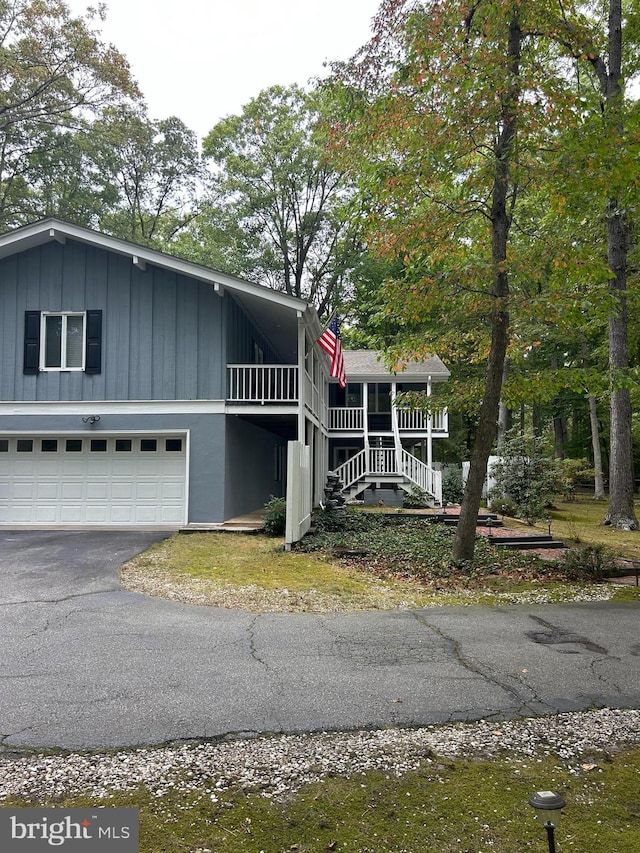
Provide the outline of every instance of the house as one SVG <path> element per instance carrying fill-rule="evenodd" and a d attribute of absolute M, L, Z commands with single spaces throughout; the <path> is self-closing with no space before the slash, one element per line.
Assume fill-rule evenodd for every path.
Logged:
<path fill-rule="evenodd" d="M 434 383 L 449 379 L 449 372 L 438 356 L 432 356 L 423 362 L 410 362 L 391 374 L 385 367 L 379 355 L 371 351 L 345 351 L 345 368 L 348 382 L 343 390 L 336 382 L 329 388 L 329 463 L 339 476 L 350 499 L 360 498 L 372 503 L 399 504 L 402 500 L 402 492 L 417 486 L 427 492 L 437 504 L 442 502 L 441 473 L 433 468 L 433 439 L 448 437 L 448 418 L 445 410 L 435 408 L 428 414 L 395 406 L 396 395 L 403 392 L 420 391 L 430 397 Z"/>
<path fill-rule="evenodd" d="M 322 330 L 315 310 L 304 301 L 205 267 L 59 220 L 47 219 L 0 236 L 0 349 L 3 367 L 0 377 L 0 526 L 164 526 L 217 524 L 262 507 L 271 495 L 296 494 L 307 507 L 321 503 L 330 453 L 336 463 L 350 461 L 357 453 L 393 437 L 408 451 L 412 442 L 427 442 L 423 460 L 430 460 L 434 424 L 423 420 L 411 425 L 394 412 L 390 425 L 374 421 L 388 385 L 391 395 L 407 382 L 429 383 L 444 378 L 447 370 L 435 359 L 429 369 L 393 378 L 379 364 L 368 366 L 362 353 L 347 357 L 361 360 L 342 399 L 328 379 L 328 358 L 316 342 Z M 372 476 L 367 463 L 359 467 L 363 478 Z M 299 467 L 305 476 L 290 480 Z"/>

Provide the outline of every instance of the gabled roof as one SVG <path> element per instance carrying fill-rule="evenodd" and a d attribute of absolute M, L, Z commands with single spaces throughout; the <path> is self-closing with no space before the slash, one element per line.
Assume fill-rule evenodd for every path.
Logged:
<path fill-rule="evenodd" d="M 133 264 L 142 269 L 148 264 L 163 268 L 196 280 L 209 283 L 219 290 L 228 289 L 255 320 L 269 317 L 269 325 L 283 329 L 297 341 L 297 315 L 302 314 L 317 338 L 321 332 L 321 327 L 314 307 L 303 300 L 258 284 L 137 244 L 104 234 L 88 228 L 53 218 L 47 218 L 0 235 L 0 259 L 52 241 L 63 243 L 68 239 L 101 248 L 131 259 Z"/>
<path fill-rule="evenodd" d="M 383 354 L 370 350 L 344 350 L 344 356 L 347 381 L 388 381 L 390 375 L 395 375 L 400 382 L 426 382 L 429 377 L 434 381 L 443 381 L 449 378 L 450 372 L 438 356 L 433 355 L 429 356 L 422 362 L 410 361 L 403 367 L 400 363 L 395 370 L 390 370 L 386 367 Z"/>

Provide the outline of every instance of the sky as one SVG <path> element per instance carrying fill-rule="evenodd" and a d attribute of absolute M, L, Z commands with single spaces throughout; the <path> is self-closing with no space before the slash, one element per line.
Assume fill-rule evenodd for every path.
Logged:
<path fill-rule="evenodd" d="M 380 4 L 378 0 L 210 0 L 106 0 L 107 18 L 98 24 L 104 41 L 113 43 L 126 57 L 149 106 L 150 117 L 157 120 L 175 114 L 201 138 L 224 116 L 239 113 L 243 105 L 269 85 L 306 84 L 309 79 L 326 73 L 323 62 L 348 58 L 369 38 L 371 20 Z M 85 11 L 91 0 L 66 0 L 74 15 Z"/>

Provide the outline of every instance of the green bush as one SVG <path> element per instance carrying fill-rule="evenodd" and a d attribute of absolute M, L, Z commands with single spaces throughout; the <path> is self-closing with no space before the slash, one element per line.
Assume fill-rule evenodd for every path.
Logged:
<path fill-rule="evenodd" d="M 443 479 L 442 488 L 442 493 L 443 501 L 450 503 L 461 503 L 464 492 L 464 485 L 461 472 L 451 472 Z"/>
<path fill-rule="evenodd" d="M 489 508 L 492 512 L 511 517 L 512 518 L 517 517 L 517 508 L 513 501 L 505 498 L 493 498 L 489 504 Z"/>
<path fill-rule="evenodd" d="M 408 493 L 406 491 L 403 496 L 403 508 L 418 509 L 427 508 L 429 505 L 429 495 L 425 490 L 415 485 L 413 485 Z"/>
<path fill-rule="evenodd" d="M 273 497 L 265 504 L 266 510 L 264 517 L 264 525 L 266 533 L 271 536 L 280 536 L 284 534 L 286 526 L 286 499 L 281 497 Z"/>
<path fill-rule="evenodd" d="M 602 544 L 595 544 L 572 548 L 563 552 L 559 565 L 565 576 L 570 580 L 583 580 L 588 581 L 599 580 L 616 574 L 618 570 L 615 555 Z"/>
<path fill-rule="evenodd" d="M 491 507 L 495 507 L 498 501 L 508 501 L 515 506 L 515 516 L 532 524 L 539 519 L 545 517 L 554 494 L 557 490 L 560 482 L 559 467 L 557 461 L 550 457 L 542 441 L 536 437 L 510 433 L 501 448 L 501 457 L 493 464 L 491 472 L 496 484 L 489 492 L 488 499 Z"/>

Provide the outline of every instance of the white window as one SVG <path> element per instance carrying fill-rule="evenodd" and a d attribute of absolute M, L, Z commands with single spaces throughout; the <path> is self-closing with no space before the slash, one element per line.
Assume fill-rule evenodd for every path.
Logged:
<path fill-rule="evenodd" d="M 85 362 L 85 314 L 81 313 L 61 312 L 63 313 L 42 313 L 42 338 L 44 345 L 41 349 L 41 370 L 83 370 Z"/>

